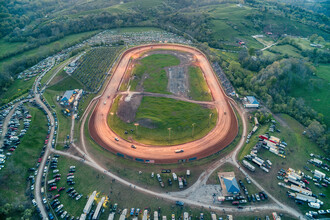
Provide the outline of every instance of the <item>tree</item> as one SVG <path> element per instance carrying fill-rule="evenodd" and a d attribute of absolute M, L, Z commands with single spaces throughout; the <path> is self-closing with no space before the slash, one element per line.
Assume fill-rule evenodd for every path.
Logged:
<path fill-rule="evenodd" d="M 255 54 L 255 48 L 252 47 L 248 49 L 248 52 L 250 56 L 256 55 Z"/>
<path fill-rule="evenodd" d="M 311 42 L 315 42 L 316 38 L 317 40 L 318 35 L 316 34 L 312 34 L 314 35 L 311 35 L 309 39 Z"/>
<path fill-rule="evenodd" d="M 21 219 L 29 219 L 32 215 L 32 210 L 30 209 L 26 209 L 23 214 L 23 215 Z"/>
<path fill-rule="evenodd" d="M 322 36 L 318 36 L 320 37 L 317 37 L 316 41 L 317 43 L 321 43 L 325 42 L 324 38 Z"/>
<path fill-rule="evenodd" d="M 318 121 L 314 120 L 313 120 L 307 128 L 306 132 L 308 137 L 315 141 L 324 134 L 325 129 L 324 128 Z"/>

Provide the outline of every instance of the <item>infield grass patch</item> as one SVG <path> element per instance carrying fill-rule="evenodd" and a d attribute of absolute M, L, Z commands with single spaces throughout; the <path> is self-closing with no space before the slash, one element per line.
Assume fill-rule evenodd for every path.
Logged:
<path fill-rule="evenodd" d="M 209 109 L 197 104 L 187 102 L 179 101 L 172 99 L 157 97 L 143 97 L 141 104 L 136 114 L 135 122 L 139 122 L 138 131 L 135 132 L 136 128 L 133 123 L 125 123 L 115 114 L 109 115 L 108 122 L 110 126 L 118 135 L 127 140 L 133 139 L 139 142 L 146 144 L 168 145 L 179 144 L 198 139 L 204 136 L 215 126 L 217 119 L 217 113 L 215 109 Z M 118 107 L 119 97 L 117 97 L 110 111 L 110 112 L 116 113 Z M 147 121 L 155 128 L 150 128 L 144 127 L 142 121 Z M 134 132 L 129 132 L 129 134 L 124 134 L 125 131 L 129 131 L 133 128 Z M 210 115 L 211 113 L 212 115 L 209 121 Z M 192 130 L 194 123 L 194 131 Z"/>
<path fill-rule="evenodd" d="M 188 70 L 189 72 L 189 83 L 190 87 L 189 92 L 189 98 L 190 96 L 193 100 L 204 101 L 212 101 L 212 97 L 209 91 L 209 89 L 207 83 L 206 83 L 202 72 L 200 68 L 198 67 L 192 67 L 190 66 Z"/>
<path fill-rule="evenodd" d="M 131 90 L 134 91 L 137 89 L 138 84 L 142 82 L 142 86 L 144 91 L 148 92 L 159 93 L 163 93 L 170 94 L 167 90 L 168 79 L 164 67 L 175 66 L 180 64 L 180 60 L 173 55 L 165 54 L 154 54 L 141 59 L 140 62 L 142 64 L 137 64 L 133 72 L 133 79 L 131 82 Z"/>

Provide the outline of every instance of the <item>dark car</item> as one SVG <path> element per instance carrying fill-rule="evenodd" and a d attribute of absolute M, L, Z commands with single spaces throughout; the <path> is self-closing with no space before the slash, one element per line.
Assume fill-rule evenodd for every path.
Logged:
<path fill-rule="evenodd" d="M 171 186 L 172 185 L 172 181 L 170 177 L 168 180 L 168 184 Z"/>

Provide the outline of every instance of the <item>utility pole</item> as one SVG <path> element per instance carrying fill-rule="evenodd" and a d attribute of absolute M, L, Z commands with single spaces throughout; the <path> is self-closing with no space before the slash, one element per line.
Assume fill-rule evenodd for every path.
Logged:
<path fill-rule="evenodd" d="M 139 123 L 134 123 L 134 124 L 136 128 L 136 135 L 138 135 L 138 129 Z"/>
<path fill-rule="evenodd" d="M 210 123 L 212 116 L 213 113 L 210 113 L 209 115 L 209 119 L 208 126 L 210 126 Z"/>
<path fill-rule="evenodd" d="M 194 129 L 195 123 L 193 123 L 192 126 L 192 138 L 194 134 Z"/>
<path fill-rule="evenodd" d="M 169 142 L 171 139 L 171 128 L 168 128 L 169 134 Z"/>

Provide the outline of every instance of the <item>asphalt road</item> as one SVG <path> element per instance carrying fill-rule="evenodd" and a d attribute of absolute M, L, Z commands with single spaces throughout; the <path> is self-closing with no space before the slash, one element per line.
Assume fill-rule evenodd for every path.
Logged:
<path fill-rule="evenodd" d="M 209 62 L 205 56 L 198 50 L 189 46 L 170 44 L 155 44 L 153 45 L 145 45 L 129 49 L 121 56 L 109 82 L 99 100 L 93 112 L 89 122 L 89 130 L 92 138 L 100 145 L 104 148 L 114 153 L 120 153 L 135 158 L 146 160 L 153 160 L 157 163 L 174 163 L 181 159 L 188 159 L 196 157 L 198 159 L 214 154 L 230 144 L 236 136 L 238 132 L 238 124 L 234 113 L 228 101 L 229 99 L 223 91 Z M 170 146 L 153 146 L 138 144 L 134 144 L 137 149 L 131 149 L 131 143 L 121 138 L 111 130 L 107 123 L 107 119 L 112 103 L 116 96 L 121 83 L 131 59 L 137 58 L 142 54 L 148 51 L 156 49 L 163 49 L 178 50 L 193 54 L 197 64 L 203 72 L 207 83 L 213 97 L 214 105 L 217 110 L 218 118 L 215 128 L 201 139 L 180 145 Z M 184 149 L 183 153 L 174 153 L 179 149 Z M 117 137 L 119 141 L 114 140 Z"/>

